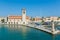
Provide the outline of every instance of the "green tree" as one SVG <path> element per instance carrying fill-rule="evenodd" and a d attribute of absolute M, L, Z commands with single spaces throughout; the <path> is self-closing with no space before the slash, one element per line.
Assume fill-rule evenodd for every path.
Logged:
<path fill-rule="evenodd" d="M 30 20 L 34 21 L 36 19 L 32 17 L 31 18 Z"/>
<path fill-rule="evenodd" d="M 58 21 L 60 18 L 59 16 L 57 19 Z"/>
<path fill-rule="evenodd" d="M 34 21 L 36 19 L 34 18 L 31 20 Z"/>
<path fill-rule="evenodd" d="M 5 19 L 2 19 L 1 22 L 4 23 L 5 21 Z"/>
<path fill-rule="evenodd" d="M 42 17 L 42 23 L 44 23 L 44 17 Z"/>

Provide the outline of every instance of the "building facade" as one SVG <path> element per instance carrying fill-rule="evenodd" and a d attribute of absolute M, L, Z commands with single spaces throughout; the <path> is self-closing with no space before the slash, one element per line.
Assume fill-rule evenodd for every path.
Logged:
<path fill-rule="evenodd" d="M 47 22 L 51 22 L 52 20 L 56 22 L 60 21 L 60 18 L 53 16 L 49 17 L 46 17 L 44 21 Z"/>
<path fill-rule="evenodd" d="M 36 22 L 42 22 L 42 18 L 38 17 L 35 17 L 34 20 Z"/>
<path fill-rule="evenodd" d="M 28 16 L 26 16 L 26 10 L 24 9 L 22 9 L 22 16 L 8 16 L 8 20 L 7 24 L 28 24 L 29 20 L 30 22 L 30 17 Z"/>

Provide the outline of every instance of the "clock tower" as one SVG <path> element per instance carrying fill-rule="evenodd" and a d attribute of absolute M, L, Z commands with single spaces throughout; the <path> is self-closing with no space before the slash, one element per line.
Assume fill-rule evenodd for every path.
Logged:
<path fill-rule="evenodd" d="M 26 9 L 24 7 L 22 10 L 22 23 L 25 24 L 26 24 Z"/>

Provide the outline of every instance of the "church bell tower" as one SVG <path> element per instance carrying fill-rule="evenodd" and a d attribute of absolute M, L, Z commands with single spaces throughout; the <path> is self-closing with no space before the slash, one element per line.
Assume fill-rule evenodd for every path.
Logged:
<path fill-rule="evenodd" d="M 23 24 L 26 24 L 26 9 L 24 7 L 22 10 L 22 20 Z"/>

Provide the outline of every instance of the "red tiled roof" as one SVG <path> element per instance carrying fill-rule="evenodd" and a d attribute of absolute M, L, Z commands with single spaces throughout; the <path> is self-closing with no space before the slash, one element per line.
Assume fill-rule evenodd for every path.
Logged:
<path fill-rule="evenodd" d="M 22 19 L 22 16 L 10 16 L 7 18 L 12 19 Z"/>
<path fill-rule="evenodd" d="M 22 19 L 22 16 L 8 16 L 9 19 Z M 29 16 L 26 16 L 26 19 L 29 19 Z"/>

